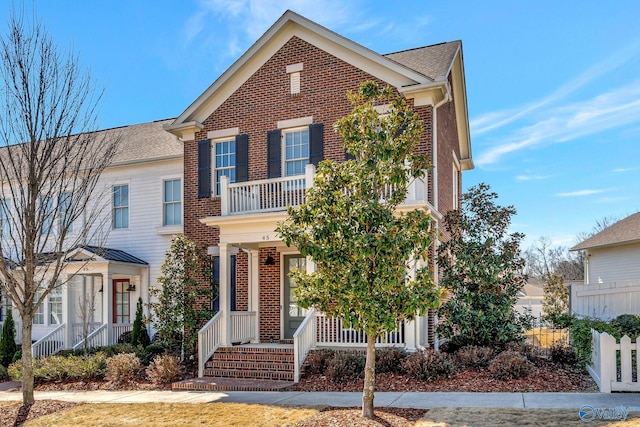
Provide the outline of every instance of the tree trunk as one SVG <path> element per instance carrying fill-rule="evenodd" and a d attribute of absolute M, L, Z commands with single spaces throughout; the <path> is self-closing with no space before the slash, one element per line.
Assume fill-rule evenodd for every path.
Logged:
<path fill-rule="evenodd" d="M 375 343 L 377 336 L 373 334 L 367 334 L 367 348 L 364 383 L 362 406 L 362 417 L 373 419 L 374 415 L 374 401 L 375 379 Z"/>
<path fill-rule="evenodd" d="M 32 319 L 29 315 L 22 318 L 22 337 L 21 341 L 22 345 L 22 383 L 23 405 L 31 405 L 35 402 L 34 395 L 34 380 L 32 350 Z"/>

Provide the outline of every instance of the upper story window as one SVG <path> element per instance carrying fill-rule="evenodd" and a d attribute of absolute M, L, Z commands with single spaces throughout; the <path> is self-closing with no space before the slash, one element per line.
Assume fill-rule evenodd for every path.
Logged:
<path fill-rule="evenodd" d="M 59 208 L 60 212 L 58 222 L 60 230 L 66 226 L 67 226 L 67 232 L 72 234 L 73 230 L 73 224 L 69 218 L 71 206 L 72 198 L 72 192 L 63 192 L 60 196 Z"/>
<path fill-rule="evenodd" d="M 47 235 L 51 233 L 53 225 L 54 213 L 53 205 L 53 201 L 51 197 L 47 195 L 40 195 L 40 209 L 42 217 L 42 226 L 40 230 L 42 235 Z"/>
<path fill-rule="evenodd" d="M 284 152 L 283 159 L 283 169 L 286 176 L 305 174 L 305 167 L 309 162 L 309 130 L 308 126 L 303 128 L 299 128 L 283 131 L 283 137 L 284 141 L 283 148 Z"/>
<path fill-rule="evenodd" d="M 37 310 L 33 316 L 33 325 L 45 325 L 45 305 L 44 303 L 39 306 Z M 42 295 L 43 291 L 38 288 L 35 293 L 34 298 L 34 305 L 39 300 Z"/>
<path fill-rule="evenodd" d="M 123 184 L 113 186 L 113 229 L 125 229 L 129 228 L 129 188 L 128 184 Z"/>
<path fill-rule="evenodd" d="M 10 235 L 10 217 L 11 203 L 11 199 L 4 199 L 0 204 L 0 232 L 4 235 Z"/>
<path fill-rule="evenodd" d="M 220 180 L 223 175 L 229 177 L 229 182 L 236 182 L 236 142 L 234 138 L 233 140 L 215 142 L 214 157 L 215 155 L 214 165 L 215 195 L 220 195 Z"/>
<path fill-rule="evenodd" d="M 181 224 L 182 214 L 182 188 L 181 179 L 171 179 L 163 181 L 163 225 L 167 226 L 172 225 L 177 225 Z"/>

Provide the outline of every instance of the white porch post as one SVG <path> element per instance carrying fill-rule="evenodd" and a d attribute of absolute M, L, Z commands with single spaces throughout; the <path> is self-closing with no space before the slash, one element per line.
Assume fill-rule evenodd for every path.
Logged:
<path fill-rule="evenodd" d="M 112 275 L 107 273 L 102 275 L 103 281 L 103 285 L 102 287 L 103 291 L 102 295 L 103 301 L 103 311 L 102 313 L 103 317 L 102 322 L 107 325 L 107 340 L 108 344 L 113 343 L 113 297 L 113 284 Z"/>
<path fill-rule="evenodd" d="M 260 331 L 259 324 L 260 326 L 259 295 L 259 250 L 252 249 L 248 251 L 249 281 L 249 287 L 248 310 L 256 313 L 254 329 L 255 331 L 255 336 L 253 342 L 260 343 Z"/>
<path fill-rule="evenodd" d="M 405 344 L 405 348 L 410 351 L 416 349 L 416 345 L 419 340 L 418 338 L 419 328 L 420 330 L 418 323 L 419 319 L 416 315 L 413 321 L 405 322 L 404 328 Z M 410 265 L 409 276 L 411 279 L 415 278 L 416 273 L 417 263 L 415 260 L 411 260 Z"/>
<path fill-rule="evenodd" d="M 220 177 L 220 189 L 221 211 L 221 215 L 226 216 L 224 215 L 229 215 L 229 201 L 228 192 L 229 178 L 224 175 Z"/>
<path fill-rule="evenodd" d="M 315 176 L 315 169 L 316 171 L 315 165 L 311 164 L 307 164 L 305 167 L 305 188 L 307 189 L 313 187 L 314 180 Z"/>
<path fill-rule="evenodd" d="M 75 312 L 74 308 L 73 293 L 70 288 L 72 285 L 71 281 L 75 281 L 75 277 L 69 280 L 67 275 L 65 279 L 66 284 L 62 286 L 61 292 L 62 294 L 63 307 L 62 312 L 62 323 L 66 324 L 64 344 L 64 348 L 67 349 L 72 348 L 75 343 L 73 341 L 73 324 L 75 319 L 74 312 Z"/>
<path fill-rule="evenodd" d="M 220 271 L 219 277 L 220 281 L 219 286 L 219 306 L 221 313 L 220 323 L 221 323 L 221 338 L 220 342 L 221 346 L 231 346 L 231 330 L 230 307 L 230 245 L 226 243 L 219 243 Z"/>

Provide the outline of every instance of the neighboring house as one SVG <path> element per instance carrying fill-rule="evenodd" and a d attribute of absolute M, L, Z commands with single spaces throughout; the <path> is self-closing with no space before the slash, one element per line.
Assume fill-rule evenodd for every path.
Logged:
<path fill-rule="evenodd" d="M 176 138 L 162 129 L 174 120 L 163 120 L 100 131 L 121 135 L 120 149 L 111 166 L 104 171 L 96 187 L 96 203 L 103 203 L 102 218 L 98 222 L 108 236 L 98 248 L 95 242 L 89 241 L 71 255 L 61 278 L 66 281 L 70 275 L 77 273 L 68 283 L 50 293 L 34 319 L 33 340 L 57 342 L 54 348 L 50 344 L 46 352 L 52 352 L 82 344 L 80 300 L 95 298 L 95 307 L 90 324 L 91 345 L 102 345 L 115 342 L 122 333 L 131 329 L 138 297 L 142 297 L 145 304 L 149 301 L 149 287 L 156 285 L 156 280 L 160 275 L 160 267 L 173 235 L 183 231 L 183 202 L 182 197 L 183 181 L 183 146 Z M 10 303 L 7 298 L 3 298 L 3 320 Z M 79 220 L 74 225 L 73 233 L 82 232 L 82 225 Z M 13 312 L 20 333 L 18 312 Z"/>
<path fill-rule="evenodd" d="M 629 216 L 617 222 L 573 247 L 571 251 L 584 251 L 585 285 L 572 285 L 571 298 L 571 312 L 583 316 L 591 316 L 606 319 L 613 318 L 621 314 L 640 314 L 640 212 Z"/>
<path fill-rule="evenodd" d="M 296 306 L 294 284 L 287 275 L 294 268 L 313 271 L 314 265 L 280 240 L 273 229 L 286 217 L 286 206 L 300 204 L 305 198 L 301 189 L 313 185 L 315 167 L 323 158 L 344 162 L 345 152 L 340 138 L 333 129 L 333 124 L 352 110 L 346 96 L 347 90 L 357 90 L 361 82 L 370 80 L 389 85 L 405 97 L 424 122 L 424 130 L 418 150 L 432 159 L 433 167 L 426 178 L 412 182 L 404 209 L 420 208 L 430 212 L 437 223 L 441 223 L 444 213 L 459 206 L 462 170 L 473 169 L 470 144 L 462 45 L 457 41 L 380 55 L 288 10 L 277 22 L 172 123 L 164 128 L 184 142 L 185 180 L 185 234 L 207 248 L 214 258 L 219 286 L 219 298 L 213 306 L 220 311 L 201 332 L 199 359 L 202 364 L 220 347 L 220 352 L 230 352 L 229 347 L 240 342 L 263 343 L 282 343 L 283 352 L 294 353 L 297 370 L 310 346 L 364 345 L 362 333 L 341 327 L 341 322 Z M 413 349 L 429 345 L 430 326 L 428 317 L 404 324 L 381 339 L 381 343 L 400 345 Z M 211 363 L 208 375 L 246 376 Z M 259 372 L 260 378 L 288 379 L 297 378 L 298 370 L 293 376 L 288 373 L 269 376 Z"/>
<path fill-rule="evenodd" d="M 543 290 L 544 282 L 539 279 L 532 278 L 527 281 L 523 288 L 518 294 L 518 301 L 515 307 L 517 311 L 521 314 L 527 313 L 531 314 L 534 318 L 539 319 L 543 316 L 542 302 L 544 297 L 544 292 Z"/>

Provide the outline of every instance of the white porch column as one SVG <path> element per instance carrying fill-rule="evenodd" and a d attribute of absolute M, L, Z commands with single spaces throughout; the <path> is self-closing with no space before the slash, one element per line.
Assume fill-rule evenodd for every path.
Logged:
<path fill-rule="evenodd" d="M 416 314 L 416 316 L 413 321 L 405 322 L 404 329 L 405 343 L 405 349 L 411 351 L 416 349 L 417 343 L 419 343 L 419 319 Z M 415 260 L 410 260 L 409 279 L 414 279 L 416 275 L 416 269 L 418 266 Z"/>
<path fill-rule="evenodd" d="M 307 189 L 313 187 L 314 180 L 315 176 L 315 169 L 316 171 L 315 165 L 311 164 L 307 164 L 305 167 L 305 188 Z"/>
<path fill-rule="evenodd" d="M 102 275 L 103 280 L 102 289 L 103 309 L 102 313 L 103 317 L 102 319 L 102 323 L 107 325 L 107 341 L 110 345 L 113 341 L 113 333 L 112 329 L 113 321 L 113 284 L 112 275 L 107 273 Z"/>
<path fill-rule="evenodd" d="M 69 280 L 68 276 L 63 278 L 65 283 L 61 288 L 63 305 L 61 322 L 66 324 L 64 344 L 64 349 L 69 349 L 73 347 L 74 343 L 73 328 L 73 324 L 75 321 L 76 316 L 74 315 L 75 311 L 74 301 L 73 301 L 75 293 L 70 289 L 73 285 L 72 281 L 76 281 L 75 277 Z M 83 276 L 75 276 L 78 277 L 85 277 Z"/>
<path fill-rule="evenodd" d="M 220 243 L 219 246 L 220 271 L 219 278 L 219 307 L 222 314 L 220 319 L 221 327 L 221 346 L 231 346 L 231 330 L 230 307 L 230 245 L 226 243 Z"/>
<path fill-rule="evenodd" d="M 259 343 L 260 329 L 259 293 L 259 250 L 253 249 L 248 251 L 248 262 L 249 270 L 248 274 L 249 282 L 248 311 L 252 311 L 256 313 L 255 320 L 255 336 L 253 342 Z"/>

